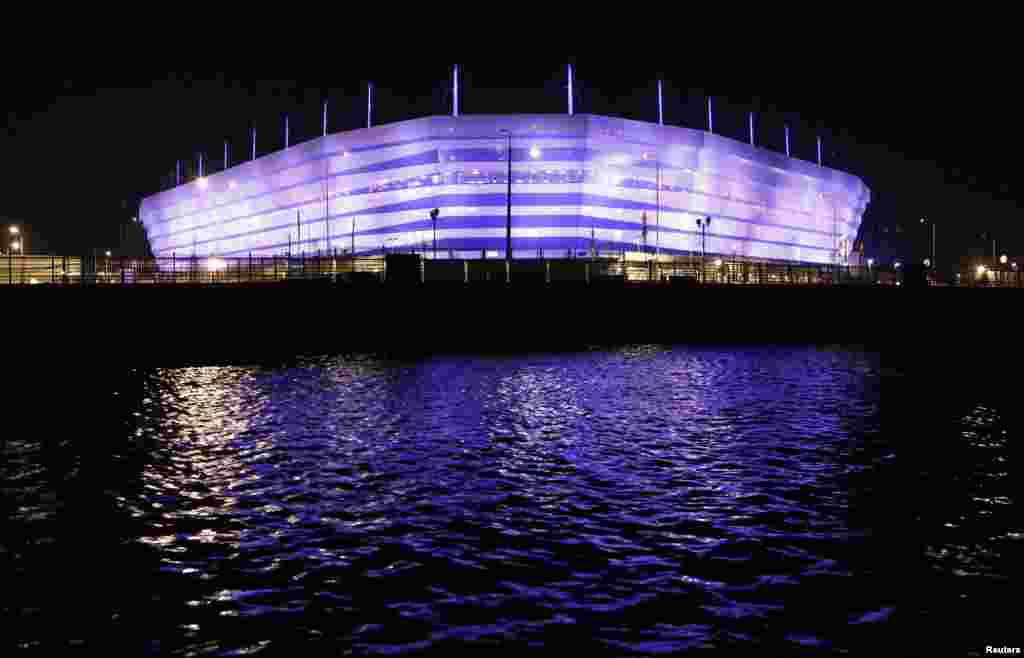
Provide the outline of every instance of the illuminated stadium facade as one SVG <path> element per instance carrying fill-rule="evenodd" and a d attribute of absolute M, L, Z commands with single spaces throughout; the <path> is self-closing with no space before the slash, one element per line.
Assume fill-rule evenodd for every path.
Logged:
<path fill-rule="evenodd" d="M 436 224 L 438 257 L 504 258 L 506 249 L 507 169 L 506 130 L 512 135 L 512 258 L 561 257 L 599 252 L 646 252 L 668 256 L 701 252 L 701 231 L 696 219 L 713 219 L 705 235 L 706 253 L 800 263 L 842 263 L 857 234 L 871 191 L 852 175 L 704 131 L 599 116 L 579 115 L 534 115 L 436 116 L 330 135 L 192 181 L 143 200 L 140 212 L 156 256 L 240 257 L 327 252 L 365 255 L 414 250 L 432 256 L 434 236 L 430 210 L 440 210 Z"/>

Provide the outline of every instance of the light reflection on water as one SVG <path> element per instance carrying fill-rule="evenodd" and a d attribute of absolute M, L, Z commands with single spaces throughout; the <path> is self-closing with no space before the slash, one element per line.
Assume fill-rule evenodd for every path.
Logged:
<path fill-rule="evenodd" d="M 5 508 L 12 588 L 4 612 L 43 626 L 89 591 L 93 623 L 164 639 L 144 652 L 274 650 L 274 646 L 226 639 L 261 635 L 306 640 L 322 638 L 362 653 L 428 648 L 445 654 L 464 643 L 561 646 L 608 654 L 756 644 L 792 655 L 853 648 L 873 637 L 865 628 L 885 628 L 895 606 L 892 566 L 877 560 L 868 501 L 857 496 L 892 452 L 880 435 L 879 357 L 841 349 L 697 349 L 645 346 L 580 353 L 493 357 L 447 356 L 400 363 L 370 356 L 324 358 L 277 366 L 197 368 L 136 373 L 111 382 L 119 396 L 95 392 L 102 440 L 66 440 L 58 450 L 32 439 L 5 442 L 4 489 L 18 492 Z M 88 516 L 97 548 L 87 558 L 70 560 L 62 575 L 79 583 L 71 598 L 54 605 L 55 590 L 35 586 L 49 559 L 76 555 Z M 1001 493 L 976 504 L 998 508 Z M 52 547 L 45 554 L 35 547 L 46 538 Z"/>

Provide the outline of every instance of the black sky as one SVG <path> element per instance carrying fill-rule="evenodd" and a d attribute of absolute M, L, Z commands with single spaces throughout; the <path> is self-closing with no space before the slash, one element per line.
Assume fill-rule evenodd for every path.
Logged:
<path fill-rule="evenodd" d="M 635 65 L 607 56 L 576 56 L 577 111 L 655 121 L 655 81 L 659 72 L 665 77 L 666 123 L 704 129 L 706 93 L 716 96 L 716 132 L 746 140 L 746 111 L 757 111 L 758 145 L 782 151 L 783 122 L 792 123 L 794 156 L 813 161 L 817 133 L 825 138 L 826 164 L 861 176 L 874 195 L 863 225 L 869 254 L 881 259 L 924 257 L 928 238 L 917 220 L 925 216 L 938 222 L 939 259 L 948 263 L 982 244 L 973 236 L 983 230 L 998 234 L 1002 251 L 1024 256 L 1024 232 L 1018 219 L 1024 195 L 1015 156 L 1022 146 L 1015 89 L 1006 80 L 999 62 L 979 72 L 952 57 L 912 57 L 905 54 L 862 61 L 838 60 L 829 66 L 770 74 L 721 62 L 711 69 L 679 56 Z M 223 139 L 231 140 L 233 161 L 245 156 L 249 126 L 256 125 L 260 155 L 282 147 L 282 115 L 290 114 L 293 144 L 317 136 L 321 101 L 329 99 L 331 132 L 361 127 L 365 119 L 365 81 L 376 82 L 376 123 L 449 112 L 449 62 L 415 57 L 396 62 L 367 58 L 298 66 L 256 66 L 172 72 L 170 63 L 134 62 L 134 66 L 75 66 L 16 72 L 7 81 L 3 107 L 7 128 L 0 133 L 0 165 L 4 183 L 0 217 L 31 224 L 37 243 L 57 252 L 76 253 L 95 247 L 117 246 L 118 223 L 134 215 L 140 199 L 167 184 L 177 158 L 194 165 L 196 152 L 204 151 L 213 171 L 221 167 Z M 524 61 L 463 60 L 463 113 L 565 112 L 565 56 L 556 55 Z"/>

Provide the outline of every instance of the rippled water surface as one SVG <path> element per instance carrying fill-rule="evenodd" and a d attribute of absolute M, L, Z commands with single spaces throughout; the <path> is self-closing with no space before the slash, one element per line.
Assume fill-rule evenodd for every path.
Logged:
<path fill-rule="evenodd" d="M 272 655 L 299 640 L 304 656 L 429 651 L 449 656 L 464 647 L 503 647 L 516 656 L 540 647 L 586 655 L 652 654 L 699 648 L 758 647 L 773 655 L 827 655 L 876 646 L 895 618 L 899 563 L 883 530 L 893 524 L 878 488 L 893 470 L 895 446 L 880 430 L 882 370 L 878 356 L 835 347 L 723 349 L 647 346 L 566 354 L 431 357 L 400 362 L 371 356 L 330 357 L 274 366 L 220 367 L 93 374 L 76 395 L 89 406 L 72 420 L 58 406 L 30 433 L 4 436 L 2 469 L 4 530 L 0 547 L 3 617 L 13 643 L 44 650 L 50 637 L 100 637 L 141 654 Z M 975 575 L 1000 570 L 999 560 L 981 551 L 958 557 L 955 531 L 929 551 Z M 1000 438 L 987 409 L 971 411 L 979 459 L 997 459 Z M 977 494 L 972 506 L 998 515 L 1014 494 L 997 488 Z M 992 528 L 1008 542 L 1021 540 L 1019 528 Z M 978 512 L 959 508 L 946 515 L 954 525 Z"/>

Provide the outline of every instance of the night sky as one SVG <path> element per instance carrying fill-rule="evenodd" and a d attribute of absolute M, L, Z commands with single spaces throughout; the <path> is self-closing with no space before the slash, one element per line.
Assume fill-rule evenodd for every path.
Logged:
<path fill-rule="evenodd" d="M 666 124 L 706 129 L 705 97 L 715 96 L 715 132 L 746 141 L 746 111 L 757 111 L 757 144 L 783 152 L 783 122 L 792 123 L 794 156 L 813 162 L 817 133 L 825 139 L 825 164 L 860 176 L 873 192 L 862 231 L 868 256 L 885 263 L 895 258 L 922 259 L 929 247 L 921 216 L 937 221 L 938 259 L 948 264 L 984 244 L 975 234 L 991 230 L 999 239 L 999 251 L 1024 256 L 1024 233 L 1018 218 L 1024 193 L 1014 157 L 1021 147 L 1014 90 L 998 84 L 997 71 L 967 74 L 945 61 L 918 58 L 878 61 L 860 70 L 840 61 L 829 75 L 812 71 L 760 77 L 723 66 L 694 72 L 694 61 L 675 58 L 655 64 L 628 64 L 597 56 L 568 58 L 556 55 L 529 61 L 462 61 L 462 113 L 564 113 L 565 61 L 576 62 L 576 111 L 656 122 L 656 77 L 664 75 Z M 248 157 L 247 130 L 255 124 L 260 156 L 283 147 L 283 114 L 290 114 L 293 144 L 319 135 L 321 101 L 329 99 L 331 133 L 361 127 L 365 120 L 365 82 L 372 79 L 377 87 L 375 124 L 450 112 L 450 62 L 417 59 L 400 65 L 348 58 L 344 66 L 247 67 L 227 72 L 167 72 L 168 68 L 90 66 L 14 72 L 7 81 L 5 100 L 6 130 L 0 132 L 0 159 L 4 184 L 0 204 L 0 219 L 29 224 L 33 250 L 72 254 L 118 246 L 119 224 L 136 214 L 140 199 L 169 185 L 177 158 L 194 169 L 197 152 L 204 151 L 211 172 L 221 169 L 223 139 L 231 140 L 233 161 Z"/>

